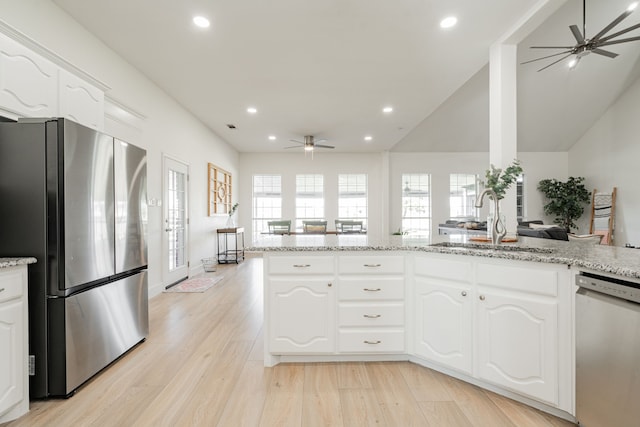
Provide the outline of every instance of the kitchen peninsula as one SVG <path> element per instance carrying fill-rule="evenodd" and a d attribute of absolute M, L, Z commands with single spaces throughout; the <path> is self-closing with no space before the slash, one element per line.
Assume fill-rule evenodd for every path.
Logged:
<path fill-rule="evenodd" d="M 494 246 L 469 242 L 465 236 L 438 236 L 432 241 L 409 239 L 394 235 L 385 241 L 376 241 L 367 236 L 270 236 L 253 244 L 246 252 L 263 252 L 265 281 L 265 365 L 272 366 L 281 362 L 309 362 L 407 360 L 442 372 L 570 420 L 575 416 L 574 276 L 582 271 L 634 279 L 640 279 L 639 253 L 633 249 L 579 244 L 546 239 L 522 238 L 516 243 Z"/>

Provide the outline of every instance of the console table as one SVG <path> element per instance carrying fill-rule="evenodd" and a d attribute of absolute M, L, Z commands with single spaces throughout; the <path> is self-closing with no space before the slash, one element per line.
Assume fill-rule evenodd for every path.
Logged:
<path fill-rule="evenodd" d="M 234 262 L 237 263 L 244 259 L 244 228 L 240 227 L 233 228 L 229 228 L 217 229 L 218 249 L 218 264 L 225 264 Z"/>

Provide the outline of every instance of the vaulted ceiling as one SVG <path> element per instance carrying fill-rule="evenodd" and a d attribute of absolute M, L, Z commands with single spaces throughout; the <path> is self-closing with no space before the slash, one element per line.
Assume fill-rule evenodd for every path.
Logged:
<path fill-rule="evenodd" d="M 52 0 L 240 152 L 282 151 L 293 140 L 310 134 L 326 140 L 340 152 L 395 151 L 488 151 L 488 48 L 537 2 L 533 0 L 331 0 L 322 2 L 307 0 L 220 0 L 215 2 L 200 0 L 171 1 L 167 0 Z M 621 54 L 617 59 L 589 56 L 571 73 L 560 64 L 538 74 L 536 64 L 519 66 L 519 149 L 526 151 L 562 151 L 572 144 L 638 74 L 639 42 L 610 49 Z M 581 1 L 570 0 L 519 46 L 519 56 L 523 61 L 541 52 L 529 52 L 528 45 L 572 43 L 568 25 L 581 23 Z M 588 0 L 587 31 L 600 29 L 620 13 L 630 0 Z M 194 15 L 205 15 L 212 23 L 208 29 L 195 28 L 190 21 Z M 445 31 L 439 27 L 440 19 L 450 15 L 458 16 L 458 25 Z M 382 113 L 384 106 L 393 106 L 393 113 Z M 638 21 L 633 14 L 623 25 Z M 248 114 L 247 107 L 255 107 L 258 113 Z"/>

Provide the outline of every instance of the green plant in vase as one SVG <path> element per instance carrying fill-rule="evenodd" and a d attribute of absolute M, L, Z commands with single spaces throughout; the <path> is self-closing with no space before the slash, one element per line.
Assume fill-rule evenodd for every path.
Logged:
<path fill-rule="evenodd" d="M 506 169 L 497 168 L 492 164 L 490 165 L 490 169 L 486 170 L 485 177 L 486 181 L 483 182 L 484 188 L 488 188 L 494 191 L 498 199 L 499 200 L 503 199 L 508 189 L 513 183 L 517 181 L 518 176 L 522 174 L 523 170 L 519 160 L 515 159 Z"/>
<path fill-rule="evenodd" d="M 549 179 L 541 180 L 538 185 L 538 190 L 542 192 L 549 201 L 544 207 L 544 212 L 549 215 L 556 215 L 554 222 L 564 228 L 569 233 L 572 227 L 577 227 L 575 220 L 579 219 L 584 211 L 584 205 L 590 202 L 591 191 L 590 193 L 582 183 L 585 177 L 569 177 L 568 181 L 564 182 L 554 179 Z"/>

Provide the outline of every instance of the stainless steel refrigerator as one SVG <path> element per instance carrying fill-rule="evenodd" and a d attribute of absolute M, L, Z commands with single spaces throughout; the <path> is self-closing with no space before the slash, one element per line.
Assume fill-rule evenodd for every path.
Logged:
<path fill-rule="evenodd" d="M 38 262 L 29 267 L 29 323 L 30 397 L 69 396 L 83 383 L 148 336 L 147 242 L 146 151 L 66 119 L 31 119 L 14 123 L 0 123 L 0 256 L 35 256 Z"/>

